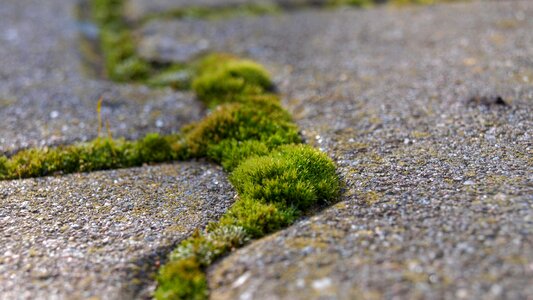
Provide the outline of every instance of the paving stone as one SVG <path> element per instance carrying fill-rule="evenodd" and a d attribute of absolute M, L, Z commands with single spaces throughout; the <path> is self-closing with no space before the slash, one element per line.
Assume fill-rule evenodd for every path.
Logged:
<path fill-rule="evenodd" d="M 190 93 L 179 93 L 168 90 L 151 90 L 141 85 L 119 85 L 104 81 L 92 79 L 85 76 L 79 53 L 80 42 L 79 37 L 80 31 L 85 27 L 75 19 L 76 1 L 58 0 L 47 1 L 45 6 L 40 0 L 5 0 L 0 7 L 0 91 L 0 152 L 8 152 L 27 147 L 66 143 L 94 138 L 97 133 L 97 121 L 96 104 L 99 97 L 104 96 L 102 113 L 103 119 L 109 121 L 111 131 L 115 137 L 138 138 L 149 132 L 167 133 L 176 131 L 183 125 L 202 116 L 202 107 Z"/>
<path fill-rule="evenodd" d="M 233 203 L 234 193 L 221 168 L 205 163 L 192 162 L 164 165 L 45 178 L 0 182 L 0 283 L 0 299 L 7 299 L 113 299 L 146 298 L 154 288 L 153 272 L 159 260 L 163 258 L 177 242 L 221 215 Z"/>
<path fill-rule="evenodd" d="M 533 245 L 533 147 L 531 134 L 533 127 L 533 47 L 533 21 L 526 16 L 533 14 L 533 1 L 505 1 L 450 4 L 400 9 L 382 8 L 365 10 L 303 11 L 280 15 L 210 21 L 202 20 L 161 20 L 148 23 L 139 31 L 147 42 L 139 44 L 143 54 L 154 60 L 181 60 L 180 48 L 192 45 L 184 36 L 205 41 L 206 49 L 224 50 L 256 59 L 272 70 L 287 106 L 300 126 L 307 141 L 329 154 L 337 162 L 347 190 L 340 204 L 273 236 L 238 251 L 209 271 L 213 299 L 336 299 L 350 299 L 357 295 L 370 298 L 499 298 L 526 299 L 532 292 L 533 256 L 530 250 Z M 152 51 L 142 50 L 151 43 Z"/>

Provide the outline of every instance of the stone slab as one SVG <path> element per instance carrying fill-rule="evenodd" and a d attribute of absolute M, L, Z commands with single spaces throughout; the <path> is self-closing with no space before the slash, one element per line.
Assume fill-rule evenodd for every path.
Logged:
<path fill-rule="evenodd" d="M 154 288 L 153 272 L 175 244 L 206 224 L 217 219 L 233 203 L 234 193 L 221 168 L 206 163 L 189 162 L 137 168 L 25 180 L 0 182 L 0 286 L 0 299 L 127 299 L 148 297 Z"/>

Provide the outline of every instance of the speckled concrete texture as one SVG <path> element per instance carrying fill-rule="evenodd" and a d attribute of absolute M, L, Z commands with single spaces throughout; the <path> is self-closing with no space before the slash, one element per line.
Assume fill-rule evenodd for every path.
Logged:
<path fill-rule="evenodd" d="M 526 16 L 533 14 L 533 1 L 491 1 L 402 8 L 384 7 L 366 10 L 306 11 L 274 16 L 213 21 L 155 21 L 147 24 L 143 31 L 154 47 L 163 50 L 151 59 L 171 59 L 174 48 L 157 47 L 157 40 L 176 40 L 176 50 L 184 32 L 205 40 L 210 49 L 223 49 L 261 61 L 272 70 L 287 105 L 302 129 L 307 141 L 329 154 L 336 162 L 347 187 L 339 205 L 233 254 L 209 271 L 213 299 L 349 299 L 357 298 L 445 299 L 529 299 L 533 293 L 533 156 L 533 61 L 533 21 Z"/>
<path fill-rule="evenodd" d="M 95 80 L 85 76 L 80 58 L 80 33 L 88 27 L 76 20 L 76 1 L 62 0 L 39 1 L 35 0 L 5 0 L 0 7 L 0 152 L 9 152 L 28 147 L 50 145 L 92 139 L 97 135 L 97 121 L 96 104 L 99 97 L 104 97 L 102 112 L 103 119 L 109 121 L 111 131 L 115 137 L 139 138 L 148 132 L 168 133 L 178 131 L 180 126 L 202 117 L 202 108 L 192 94 L 175 92 L 166 89 L 152 91 L 143 86 L 129 85 L 118 85 L 103 81 Z"/>
<path fill-rule="evenodd" d="M 207 223 L 215 220 L 233 203 L 234 193 L 221 169 L 210 164 L 191 162 L 109 171 L 25 180 L 0 182 L 0 299 L 7 299 L 113 299 L 146 298 L 154 288 L 153 273 L 159 263 L 176 243 Z"/>

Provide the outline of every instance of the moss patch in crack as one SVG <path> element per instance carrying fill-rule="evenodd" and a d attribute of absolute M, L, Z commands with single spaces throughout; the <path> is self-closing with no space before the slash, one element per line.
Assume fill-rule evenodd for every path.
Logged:
<path fill-rule="evenodd" d="M 284 11 L 282 7 L 274 3 L 247 3 L 236 6 L 234 5 L 217 7 L 215 8 L 211 7 L 191 6 L 183 8 L 149 14 L 143 17 L 140 21 L 141 23 L 145 23 L 155 19 L 205 19 L 212 20 L 239 17 L 254 16 L 278 14 Z"/>
<path fill-rule="evenodd" d="M 100 42 L 100 48 L 103 58 L 107 76 L 113 80 L 120 81 L 145 80 L 151 71 L 150 65 L 141 59 L 136 54 L 135 43 L 131 32 L 125 23 L 122 18 L 123 0 L 92 0 L 90 3 L 91 15 L 94 22 L 99 26 L 100 30 L 99 36 Z"/>
<path fill-rule="evenodd" d="M 179 135 L 161 136 L 157 134 L 148 134 L 142 139 L 135 141 L 129 141 L 122 139 L 114 140 L 110 138 L 98 138 L 90 142 L 52 148 L 32 149 L 23 150 L 9 158 L 5 156 L 0 156 L 0 180 L 36 177 L 59 174 L 121 168 L 139 166 L 145 163 L 154 163 L 185 158 L 186 152 Z"/>
<path fill-rule="evenodd" d="M 218 222 L 212 223 L 203 231 L 182 242 L 170 256 L 169 261 L 160 271 L 158 278 L 158 288 L 155 294 L 156 299 L 206 299 L 209 292 L 197 283 L 205 282 L 205 269 L 218 258 L 243 245 L 250 239 L 259 238 L 290 225 L 314 207 L 333 202 L 340 194 L 340 181 L 335 171 L 335 165 L 328 156 L 307 145 L 302 145 L 298 130 L 289 113 L 282 108 L 278 97 L 268 91 L 273 87 L 267 72 L 260 66 L 250 61 L 237 59 L 228 55 L 207 56 L 197 67 L 198 77 L 192 85 L 198 97 L 211 107 L 216 107 L 210 115 L 200 122 L 184 129 L 185 143 L 190 157 L 206 157 L 221 164 L 230 174 L 230 181 L 238 192 L 239 198 Z M 238 241 L 216 233 L 221 231 L 239 233 Z M 194 270 L 184 269 L 183 265 L 194 266 Z"/>
<path fill-rule="evenodd" d="M 303 211 L 316 204 L 331 203 L 339 194 L 340 186 L 335 171 L 335 166 L 329 157 L 308 145 L 287 145 L 278 148 L 267 156 L 251 158 L 242 163 L 230 176 L 230 180 L 240 195 L 268 203 L 276 203 Z"/>
<path fill-rule="evenodd" d="M 241 98 L 253 95 L 263 95 L 273 90 L 273 85 L 267 71 L 260 65 L 252 61 L 243 59 L 235 59 L 228 55 L 211 55 L 202 60 L 198 69 L 196 79 L 192 82 L 192 87 L 198 98 L 210 107 L 213 107 L 226 102 L 235 102 L 235 98 Z"/>
<path fill-rule="evenodd" d="M 297 143 L 301 141 L 296 125 L 292 121 L 290 115 L 281 106 L 276 97 L 258 98 L 253 97 L 242 103 L 230 103 L 222 105 L 200 122 L 192 126 L 190 130 L 186 132 L 186 143 L 192 157 L 209 157 L 217 162 L 230 165 L 236 165 L 236 162 L 231 162 L 239 157 L 247 157 L 246 153 L 254 153 L 253 147 L 258 149 L 259 153 L 263 153 L 265 149 L 270 149 L 283 144 Z M 229 156 L 231 150 L 235 155 Z M 236 149 L 241 146 L 245 147 Z"/>

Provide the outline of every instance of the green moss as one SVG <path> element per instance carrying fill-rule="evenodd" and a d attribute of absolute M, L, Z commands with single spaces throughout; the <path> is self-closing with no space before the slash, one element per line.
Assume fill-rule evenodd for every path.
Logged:
<path fill-rule="evenodd" d="M 192 157 L 205 157 L 209 154 L 213 155 L 211 159 L 220 162 L 222 158 L 221 149 L 230 147 L 236 143 L 253 140 L 258 141 L 270 148 L 280 145 L 301 142 L 297 127 L 293 123 L 289 114 L 280 105 L 276 97 L 258 97 L 249 98 L 241 103 L 235 103 L 222 105 L 196 125 L 186 135 L 187 145 Z M 247 152 L 254 153 L 254 149 L 248 149 Z M 228 166 L 236 163 L 228 162 Z M 260 153 L 261 149 L 257 148 Z"/>
<path fill-rule="evenodd" d="M 243 161 L 250 157 L 266 155 L 270 152 L 270 147 L 263 142 L 256 140 L 252 140 L 238 141 L 234 139 L 226 139 L 218 143 L 208 147 L 207 154 L 212 160 L 220 163 L 227 172 L 231 172 Z"/>
<path fill-rule="evenodd" d="M 149 134 L 144 138 L 137 141 L 128 141 L 121 139 L 117 140 L 98 138 L 90 142 L 52 148 L 22 150 L 10 158 L 0 157 L 0 179 L 12 179 L 44 176 L 59 173 L 63 174 L 77 172 L 82 172 L 138 166 L 144 163 L 153 163 L 185 158 L 185 152 L 179 135 L 161 136 L 154 134 Z"/>
<path fill-rule="evenodd" d="M 122 12 L 123 0 L 91 0 L 90 5 L 92 18 L 99 24 L 105 24 L 119 26 L 121 22 L 122 16 Z"/>
<path fill-rule="evenodd" d="M 207 280 L 204 272 L 193 256 L 192 258 L 181 260 L 171 261 L 166 264 L 159 270 L 158 281 L 158 287 L 154 295 L 155 298 L 160 300 L 167 299 L 189 299 L 194 300 L 207 299 Z"/>
<path fill-rule="evenodd" d="M 137 56 L 135 44 L 131 31 L 125 23 L 122 18 L 123 0 L 91 0 L 91 13 L 93 21 L 100 26 L 100 48 L 103 58 L 107 75 L 110 79 L 123 82 L 128 81 L 143 80 L 147 78 L 152 71 L 151 65 Z"/>
<path fill-rule="evenodd" d="M 340 187 L 338 178 L 335 172 L 335 166 L 327 156 L 319 151 L 307 145 L 289 145 L 279 147 L 276 151 L 266 156 L 251 158 L 242 163 L 230 176 L 230 180 L 240 195 L 246 198 L 256 199 L 266 203 L 278 203 L 301 210 L 305 210 L 316 204 L 332 202 L 339 195 Z"/>
<path fill-rule="evenodd" d="M 174 160 L 180 158 L 179 146 L 180 137 L 176 135 L 172 136 L 162 136 L 153 133 L 145 136 L 145 138 L 135 143 L 135 159 L 140 164 L 147 162 L 162 162 Z"/>
<path fill-rule="evenodd" d="M 223 56 L 218 61 L 216 56 L 210 56 L 200 64 L 197 78 L 192 82 L 192 87 L 198 98 L 211 108 L 222 103 L 233 102 L 236 97 L 241 97 L 251 95 L 261 95 L 272 90 L 273 86 L 268 72 L 260 65 L 252 61 L 232 59 L 228 56 Z"/>
<path fill-rule="evenodd" d="M 279 203 L 267 203 L 246 197 L 238 200 L 223 217 L 219 221 L 219 226 L 230 226 L 230 225 L 242 227 L 252 238 L 258 238 L 286 227 L 294 222 L 300 215 L 297 210 Z"/>
<path fill-rule="evenodd" d="M 186 19 L 184 18 L 193 19 L 210 19 L 208 20 L 240 17 L 266 15 L 269 14 L 276 14 L 281 12 L 282 8 L 275 4 L 263 3 L 256 4 L 253 3 L 249 4 L 244 4 L 236 6 L 224 6 L 215 8 L 196 6 L 189 7 L 157 13 L 150 14 L 144 17 L 140 22 L 147 22 L 154 19 L 171 18 Z"/>
<path fill-rule="evenodd" d="M 248 235 L 242 227 L 232 226 L 218 226 L 211 231 L 202 233 L 198 231 L 189 238 L 183 241 L 169 256 L 169 262 L 160 269 L 158 277 L 158 288 L 155 294 L 156 299 L 207 299 L 207 286 L 204 271 L 212 262 L 228 252 L 244 245 L 249 239 Z"/>
<path fill-rule="evenodd" d="M 160 73 L 154 75 L 145 82 L 152 87 L 170 87 L 176 89 L 182 90 L 190 88 L 191 82 L 192 72 L 189 67 L 179 64 L 175 64 L 161 70 Z"/>
<path fill-rule="evenodd" d="M 374 5 L 374 4 L 379 1 L 373 0 L 330 0 L 328 4 L 328 5 L 333 6 L 341 6 L 346 5 L 358 7 L 369 7 Z"/>
<path fill-rule="evenodd" d="M 249 239 L 249 235 L 242 227 L 231 225 L 213 227 L 209 232 L 201 233 L 197 232 L 191 237 L 185 240 L 170 254 L 169 258 L 171 261 L 184 260 L 193 258 L 198 262 L 200 266 L 205 268 L 222 255 L 245 244 Z"/>
<path fill-rule="evenodd" d="M 0 180 L 6 177 L 9 173 L 10 172 L 8 164 L 9 161 L 7 157 L 5 156 L 0 156 Z"/>

